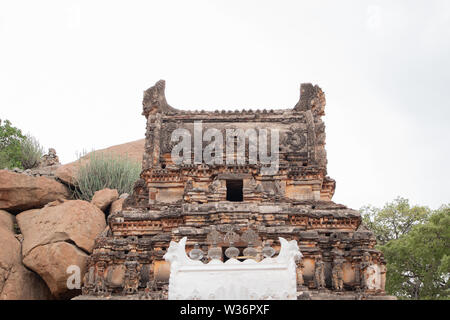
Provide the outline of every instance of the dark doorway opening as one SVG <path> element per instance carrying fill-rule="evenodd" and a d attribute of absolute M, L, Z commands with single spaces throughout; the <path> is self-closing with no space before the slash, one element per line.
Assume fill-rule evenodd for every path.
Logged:
<path fill-rule="evenodd" d="M 226 200 L 229 201 L 234 201 L 236 202 L 243 201 L 243 180 L 226 180 L 227 193 Z"/>

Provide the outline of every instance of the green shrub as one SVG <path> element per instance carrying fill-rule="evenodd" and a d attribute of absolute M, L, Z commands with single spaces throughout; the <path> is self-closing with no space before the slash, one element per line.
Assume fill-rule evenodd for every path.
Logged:
<path fill-rule="evenodd" d="M 109 154 L 91 152 L 89 155 L 89 162 L 80 166 L 76 177 L 77 185 L 74 196 L 79 199 L 90 201 L 96 191 L 106 188 L 117 189 L 119 194 L 126 193 L 131 193 L 133 188 L 134 182 L 139 179 L 139 177 L 141 170 L 141 164 L 136 161 L 126 157 Z"/>
<path fill-rule="evenodd" d="M 42 157 L 44 153 L 44 148 L 40 144 L 37 139 L 29 134 L 27 134 L 20 144 L 21 148 L 21 154 L 20 158 L 21 164 L 24 169 L 29 169 L 34 168 L 38 166 Z"/>
<path fill-rule="evenodd" d="M 21 149 L 21 143 L 25 138 L 20 129 L 12 126 L 10 120 L 0 121 L 0 169 L 6 168 L 11 169 L 15 167 L 22 168 L 21 157 L 22 154 Z"/>

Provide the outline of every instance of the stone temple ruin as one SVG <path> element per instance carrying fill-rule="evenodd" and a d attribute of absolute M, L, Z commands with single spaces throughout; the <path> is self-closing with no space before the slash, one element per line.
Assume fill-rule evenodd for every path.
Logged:
<path fill-rule="evenodd" d="M 301 84 L 299 102 L 291 109 L 269 110 L 216 111 L 212 112 L 178 110 L 168 104 L 165 97 L 165 82 L 161 80 L 144 92 L 143 114 L 147 118 L 145 151 L 141 176 L 135 184 L 133 194 L 125 201 L 123 210 L 108 216 L 109 228 L 96 239 L 95 249 L 89 260 L 82 290 L 83 297 L 98 298 L 167 299 L 170 264 L 163 259 L 172 240 L 178 242 L 187 236 L 186 250 L 200 249 L 204 254 L 203 260 L 208 261 L 206 253 L 214 247 L 216 256 L 227 261 L 226 249 L 237 249 L 235 256 L 238 260 L 245 256 L 244 248 L 252 246 L 254 259 L 261 259 L 262 253 L 269 246 L 278 251 L 280 247 L 279 236 L 289 240 L 296 240 L 303 257 L 296 265 L 298 299 L 344 298 L 351 299 L 386 299 L 384 289 L 386 268 L 382 253 L 374 248 L 376 241 L 374 235 L 362 225 L 360 212 L 332 202 L 336 182 L 327 175 L 327 160 L 325 148 L 325 126 L 322 120 L 325 107 L 325 95 L 317 85 Z M 219 164 L 195 161 L 195 155 L 181 163 L 175 163 L 171 154 L 177 143 L 173 141 L 172 132 L 176 129 L 182 129 L 194 138 L 197 124 L 201 122 L 203 133 L 213 127 L 226 137 L 228 129 L 257 130 L 264 128 L 279 131 L 279 148 L 270 152 L 279 154 L 277 171 L 272 174 L 263 174 L 264 165 L 245 160 Z M 230 146 L 237 158 L 239 141 L 227 142 L 227 154 Z M 244 155 L 249 156 L 252 144 L 245 146 Z M 257 237 L 250 241 L 247 236 L 250 229 Z M 209 142 L 200 140 L 201 147 L 205 147 Z"/>

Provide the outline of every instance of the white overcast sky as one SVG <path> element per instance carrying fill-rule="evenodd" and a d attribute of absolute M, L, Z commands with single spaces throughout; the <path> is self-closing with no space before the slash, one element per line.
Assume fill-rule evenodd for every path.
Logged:
<path fill-rule="evenodd" d="M 292 108 L 298 100 L 300 82 L 312 82 L 325 90 L 327 101 L 325 121 L 327 137 L 328 174 L 338 181 L 334 201 L 356 208 L 368 204 L 380 206 L 398 196 L 409 198 L 413 204 L 427 205 L 433 208 L 450 201 L 449 181 L 450 59 L 450 1 L 260 1 L 61 1 L 0 1 L 0 118 L 9 120 L 17 127 L 36 136 L 45 147 L 55 147 L 63 164 L 75 160 L 77 152 L 102 148 L 144 138 L 145 120 L 141 113 L 142 92 L 160 79 L 166 79 L 166 94 L 169 104 L 180 109 Z"/>

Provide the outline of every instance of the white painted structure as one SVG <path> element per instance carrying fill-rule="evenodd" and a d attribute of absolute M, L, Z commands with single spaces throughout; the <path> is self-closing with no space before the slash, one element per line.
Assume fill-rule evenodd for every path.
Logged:
<path fill-rule="evenodd" d="M 209 300 L 219 299 L 228 300 L 259 299 L 297 299 L 296 284 L 296 259 L 300 259 L 302 255 L 295 240 L 289 241 L 280 237 L 281 247 L 279 255 L 275 258 L 266 258 L 259 262 L 252 259 L 248 259 L 242 262 L 235 259 L 230 259 L 225 262 L 215 259 L 206 264 L 189 258 L 186 253 L 185 248 L 187 238 L 185 237 L 178 243 L 171 241 L 168 251 L 164 256 L 165 260 L 171 263 L 168 300 L 181 299 L 192 300 L 196 299 Z"/>

